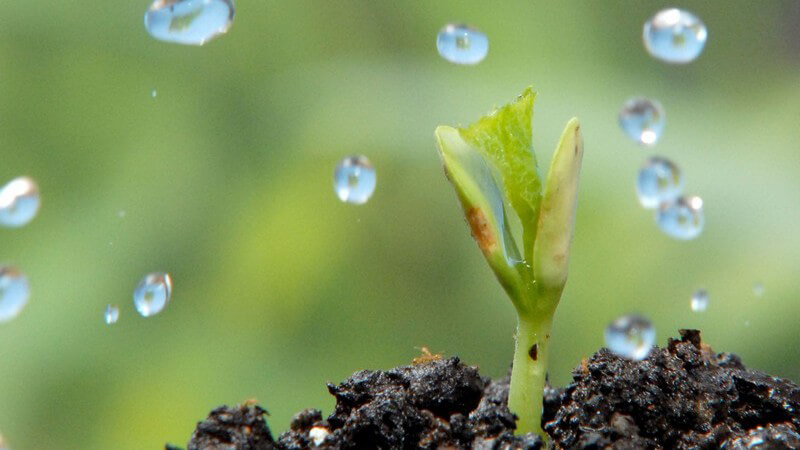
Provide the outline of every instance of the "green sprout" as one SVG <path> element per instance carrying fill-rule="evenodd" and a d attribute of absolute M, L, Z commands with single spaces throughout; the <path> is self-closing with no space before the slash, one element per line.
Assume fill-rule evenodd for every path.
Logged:
<path fill-rule="evenodd" d="M 552 159 L 543 190 L 531 144 L 531 122 L 535 93 L 528 87 L 516 101 L 496 110 L 466 128 L 439 126 L 435 131 L 438 147 L 448 178 L 454 187 L 476 242 L 517 311 L 518 322 L 508 404 L 510 410 L 518 416 L 517 433 L 535 432 L 546 439 L 541 427 L 542 401 L 552 320 L 567 279 L 568 260 L 574 225 L 579 175 L 583 152 L 583 147 L 578 120 L 574 117 L 566 125 Z M 521 237 L 522 247 L 517 246 Z"/>

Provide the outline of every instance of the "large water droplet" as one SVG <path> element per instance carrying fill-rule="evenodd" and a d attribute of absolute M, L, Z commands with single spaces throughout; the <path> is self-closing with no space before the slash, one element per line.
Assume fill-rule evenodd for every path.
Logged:
<path fill-rule="evenodd" d="M 345 158 L 337 165 L 334 175 L 334 188 L 337 195 L 341 201 L 354 204 L 362 204 L 367 202 L 375 190 L 376 184 L 376 175 L 375 170 L 369 161 L 365 156 L 350 156 Z"/>
<path fill-rule="evenodd" d="M 110 304 L 105 307 L 104 313 L 104 319 L 106 324 L 110 325 L 115 323 L 118 321 L 120 314 L 119 306 Z"/>
<path fill-rule="evenodd" d="M 157 314 L 163 310 L 167 304 L 170 298 L 172 290 L 172 282 L 169 274 L 161 272 L 155 272 L 147 275 L 142 279 L 136 288 L 133 296 L 136 309 L 142 316 L 147 317 Z"/>
<path fill-rule="evenodd" d="M 671 202 L 661 204 L 656 215 L 657 223 L 660 229 L 667 235 L 676 239 L 685 240 L 693 239 L 700 235 L 703 229 L 704 223 L 703 202 L 701 198 L 696 196 L 690 197 L 680 197 Z"/>
<path fill-rule="evenodd" d="M 30 294 L 30 290 L 27 277 L 15 267 L 11 266 L 0 266 L 0 323 L 9 321 L 18 316 L 29 300 Z"/>
<path fill-rule="evenodd" d="M 703 289 L 699 289 L 692 294 L 690 302 L 691 310 L 694 312 L 704 312 L 707 308 L 709 299 L 708 292 Z"/>
<path fill-rule="evenodd" d="M 656 334 L 655 329 L 650 321 L 642 316 L 634 314 L 631 314 L 620 317 L 607 326 L 604 334 L 606 346 L 613 352 L 618 355 L 629 359 L 638 360 L 644 359 L 650 352 L 655 342 Z"/>
<path fill-rule="evenodd" d="M 625 102 L 619 114 L 619 124 L 621 128 L 629 138 L 636 142 L 650 147 L 656 143 L 663 131 L 665 124 L 665 113 L 661 104 L 657 101 L 642 97 L 637 97 L 629 99 Z"/>
<path fill-rule="evenodd" d="M 40 198 L 38 186 L 31 178 L 22 176 L 12 180 L 0 189 L 0 225 L 8 227 L 20 227 L 30 222 L 36 215 L 40 206 Z"/>
<path fill-rule="evenodd" d="M 639 200 L 642 206 L 649 209 L 654 208 L 665 202 L 670 202 L 676 199 L 682 192 L 684 182 L 682 174 L 677 166 L 669 160 L 661 157 L 652 157 L 645 162 L 639 171 L 637 179 L 636 189 Z"/>
<path fill-rule="evenodd" d="M 765 289 L 764 284 L 761 282 L 755 282 L 752 287 L 754 295 L 757 297 L 761 297 L 764 293 Z"/>
<path fill-rule="evenodd" d="M 688 63 L 696 59 L 703 50 L 707 37 L 707 29 L 700 19 L 687 11 L 675 8 L 669 8 L 658 12 L 644 25 L 643 38 L 646 49 L 651 56 L 668 63 L 681 64 Z"/>
<path fill-rule="evenodd" d="M 159 40 L 181 44 L 196 45 L 202 45 L 217 36 L 226 32 L 231 25 L 234 17 L 234 6 L 232 0 L 156 0 L 151 4 L 144 17 L 145 26 L 150 35 Z"/>
<path fill-rule="evenodd" d="M 456 64 L 473 65 L 479 63 L 487 56 L 489 43 L 486 35 L 477 29 L 461 24 L 448 24 L 440 30 L 437 36 L 437 48 L 440 55 L 448 61 Z"/>

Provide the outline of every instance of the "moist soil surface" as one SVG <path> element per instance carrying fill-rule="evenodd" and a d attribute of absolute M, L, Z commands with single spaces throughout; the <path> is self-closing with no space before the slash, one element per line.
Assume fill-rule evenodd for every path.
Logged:
<path fill-rule="evenodd" d="M 546 389 L 542 425 L 549 438 L 548 446 L 534 434 L 514 435 L 515 417 L 507 408 L 508 376 L 494 381 L 479 375 L 477 368 L 465 365 L 457 358 L 425 357 L 411 365 L 384 371 L 359 371 L 339 385 L 328 384 L 328 390 L 336 399 L 336 409 L 325 419 L 319 410 L 307 409 L 295 415 L 289 430 L 274 439 L 265 420 L 266 410 L 252 404 L 216 408 L 205 421 L 199 422 L 186 450 L 246 450 L 328 448 L 333 449 L 463 449 L 538 449 L 542 448 L 685 449 L 800 449 L 800 388 L 792 382 L 747 369 L 736 355 L 714 352 L 702 342 L 697 330 L 680 330 L 681 339 L 670 339 L 666 348 L 655 348 L 644 361 L 630 361 L 603 349 L 581 363 L 573 372 L 573 382 L 563 389 Z"/>

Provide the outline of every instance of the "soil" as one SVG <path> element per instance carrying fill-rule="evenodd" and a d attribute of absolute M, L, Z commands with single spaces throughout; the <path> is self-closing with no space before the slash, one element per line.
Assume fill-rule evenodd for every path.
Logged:
<path fill-rule="evenodd" d="M 572 383 L 562 389 L 546 388 L 543 423 L 552 448 L 674 449 L 800 449 L 800 388 L 792 382 L 747 369 L 736 355 L 714 352 L 702 342 L 697 330 L 681 330 L 681 339 L 671 339 L 666 348 L 655 348 L 644 361 L 630 361 L 602 349 L 574 370 Z M 534 434 L 514 435 L 515 418 L 507 408 L 508 376 L 495 381 L 480 376 L 476 368 L 465 365 L 457 358 L 425 357 L 410 365 L 383 371 L 359 371 L 339 385 L 327 385 L 337 402 L 334 412 L 325 419 L 319 410 L 303 410 L 293 418 L 290 429 L 274 440 L 264 418 L 266 410 L 252 404 L 217 408 L 196 428 L 187 450 L 241 450 L 326 448 L 333 449 L 464 449 L 539 449 L 547 446 Z"/>

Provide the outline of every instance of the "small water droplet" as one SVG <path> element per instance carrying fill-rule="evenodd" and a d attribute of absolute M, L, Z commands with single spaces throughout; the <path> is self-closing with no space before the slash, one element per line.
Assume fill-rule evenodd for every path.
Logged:
<path fill-rule="evenodd" d="M 752 287 L 754 295 L 757 297 L 761 297 L 763 295 L 765 290 L 764 286 L 762 282 L 755 282 Z"/>
<path fill-rule="evenodd" d="M 202 45 L 217 36 L 226 33 L 233 21 L 234 15 L 234 6 L 232 0 L 155 0 L 144 15 L 145 27 L 150 35 L 159 40 L 188 45 Z"/>
<path fill-rule="evenodd" d="M 707 37 L 707 29 L 703 22 L 693 14 L 687 11 L 676 8 L 669 8 L 660 11 L 644 24 L 643 37 L 645 47 L 649 54 L 655 58 L 668 63 L 679 64 L 689 63 L 697 58 L 703 50 Z"/>
<path fill-rule="evenodd" d="M 28 302 L 30 295 L 30 290 L 27 277 L 14 266 L 0 266 L 0 323 L 9 321 L 17 317 Z"/>
<path fill-rule="evenodd" d="M 104 317 L 105 323 L 109 325 L 114 324 L 118 321 L 120 313 L 119 306 L 110 304 L 105 307 L 104 313 Z"/>
<path fill-rule="evenodd" d="M 703 229 L 704 223 L 703 202 L 701 198 L 696 196 L 690 197 L 680 197 L 671 202 L 661 204 L 656 215 L 657 224 L 664 233 L 673 238 L 681 240 L 690 240 L 699 236 Z"/>
<path fill-rule="evenodd" d="M 150 94 L 151 96 L 151 98 L 156 98 L 158 94 L 156 89 L 153 89 Z"/>
<path fill-rule="evenodd" d="M 118 210 L 116 214 L 119 219 L 126 217 L 126 213 L 127 214 L 125 210 Z"/>
<path fill-rule="evenodd" d="M 136 288 L 133 296 L 136 309 L 143 317 L 149 317 L 162 311 L 166 306 L 170 299 L 172 288 L 172 282 L 169 274 L 161 272 L 155 272 L 146 275 L 140 282 Z"/>
<path fill-rule="evenodd" d="M 652 157 L 645 162 L 639 171 L 637 179 L 636 189 L 639 200 L 642 206 L 649 209 L 658 207 L 661 203 L 670 202 L 676 199 L 682 192 L 684 182 L 682 174 L 679 168 L 669 160 L 661 157 Z"/>
<path fill-rule="evenodd" d="M 690 302 L 691 310 L 694 312 L 703 312 L 707 309 L 709 298 L 707 291 L 703 289 L 699 289 L 693 293 Z"/>
<path fill-rule="evenodd" d="M 320 446 L 324 441 L 327 436 L 330 435 L 330 431 L 326 427 L 318 426 L 313 426 L 309 431 L 309 436 L 312 440 L 313 446 Z"/>
<path fill-rule="evenodd" d="M 40 198 L 38 186 L 31 178 L 23 176 L 13 179 L 0 189 L 0 225 L 14 228 L 23 226 L 30 222 L 36 215 L 40 206 Z"/>
<path fill-rule="evenodd" d="M 747 327 L 749 327 L 751 323 L 750 320 L 745 320 L 744 322 L 744 326 Z"/>
<path fill-rule="evenodd" d="M 367 202 L 374 192 L 376 185 L 376 175 L 375 170 L 369 161 L 365 156 L 349 156 L 340 161 L 335 170 L 334 177 L 334 188 L 337 195 L 341 201 L 354 204 L 362 204 Z"/>
<path fill-rule="evenodd" d="M 620 317 L 607 326 L 604 333 L 605 341 L 606 346 L 613 352 L 618 355 L 629 359 L 638 360 L 644 359 L 650 352 L 655 342 L 656 334 L 655 329 L 650 321 L 645 317 L 635 314 L 630 314 Z"/>
<path fill-rule="evenodd" d="M 489 41 L 486 35 L 480 31 L 467 25 L 459 24 L 448 24 L 440 30 L 437 36 L 437 48 L 440 55 L 446 60 L 453 63 L 467 65 L 472 65 L 477 64 L 487 57 Z"/>
<path fill-rule="evenodd" d="M 619 114 L 618 120 L 621 128 L 626 135 L 635 142 L 648 146 L 655 145 L 662 133 L 665 125 L 665 113 L 661 104 L 657 101 L 642 97 L 636 97 L 630 99 L 625 102 Z"/>

